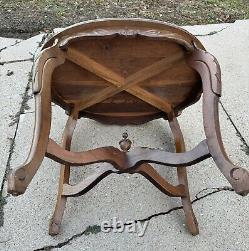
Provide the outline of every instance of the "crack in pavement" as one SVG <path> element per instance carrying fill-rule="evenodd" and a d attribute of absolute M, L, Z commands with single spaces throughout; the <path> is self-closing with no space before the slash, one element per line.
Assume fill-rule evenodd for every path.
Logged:
<path fill-rule="evenodd" d="M 191 201 L 191 204 L 193 204 L 202 199 L 216 193 L 223 191 L 233 191 L 235 190 L 231 187 L 227 186 L 222 186 L 224 187 L 211 188 L 207 188 L 203 189 L 200 191 L 195 195 L 195 199 Z M 155 217 L 168 214 L 172 212 L 183 208 L 183 206 L 180 206 L 169 209 L 168 211 L 164 212 L 157 213 L 143 219 L 135 220 L 135 222 L 143 222 L 148 221 Z M 214 190 L 201 196 L 199 196 L 199 194 L 204 193 L 202 192 L 207 191 L 210 190 Z M 127 225 L 129 225 L 128 223 Z"/>
<path fill-rule="evenodd" d="M 90 235 L 88 234 L 92 233 L 92 229 L 98 227 L 100 230 L 100 226 L 96 225 L 92 225 L 94 226 L 88 226 L 84 231 L 74 235 L 65 241 L 57 244 L 55 245 L 46 246 L 41 248 L 36 249 L 33 251 L 43 251 L 41 250 L 50 251 L 52 249 L 56 248 L 60 248 L 68 244 L 74 239 L 81 237 L 83 235 Z M 99 230 L 98 232 L 100 232 Z"/>
<path fill-rule="evenodd" d="M 16 45 L 26 41 L 27 40 L 33 37 L 30 37 L 26 39 L 17 39 L 14 44 L 8 45 L 10 46 L 5 46 L 0 49 L 0 52 Z M 46 38 L 52 34 L 53 34 L 53 31 L 50 32 L 46 33 L 45 33 L 42 38 L 41 41 L 38 42 L 38 48 L 42 46 Z M 45 32 L 41 32 L 40 34 L 44 33 Z"/>
<path fill-rule="evenodd" d="M 15 144 L 15 140 L 17 133 L 19 125 L 19 121 L 18 121 L 15 129 L 14 136 L 13 138 L 9 138 L 9 139 L 11 142 L 9 151 L 9 155 L 7 161 L 5 170 L 1 185 L 0 190 L 0 227 L 2 227 L 4 223 L 4 205 L 7 204 L 7 200 L 5 200 L 9 197 L 8 193 L 4 198 L 3 195 L 3 191 L 5 183 L 7 179 L 8 174 L 10 170 L 10 164 L 14 150 Z"/>
<path fill-rule="evenodd" d="M 0 62 L 0 65 L 2 65 L 14 63 L 22 62 L 31 61 L 32 63 L 33 59 L 34 58 L 28 58 L 26 59 L 21 59 L 17 60 L 5 61 Z"/>
<path fill-rule="evenodd" d="M 38 48 L 42 47 L 43 44 L 46 44 L 44 43 L 54 35 L 54 31 L 50 31 L 52 32 L 45 33 L 42 38 L 40 42 L 38 44 Z"/>
<path fill-rule="evenodd" d="M 31 73 L 33 69 L 33 65 L 32 64 L 31 70 L 28 75 L 28 82 L 25 89 L 24 94 L 23 92 L 22 97 L 21 106 L 18 112 L 14 115 L 9 115 L 9 116 L 11 119 L 12 120 L 10 124 L 9 122 L 9 126 L 12 126 L 19 122 L 20 118 L 20 115 L 25 113 L 25 110 L 31 109 L 30 108 L 28 105 L 28 101 L 32 98 L 33 94 L 29 95 L 29 91 L 31 87 L 32 79 L 32 73 Z"/>
<path fill-rule="evenodd" d="M 219 102 L 223 110 L 227 116 L 232 125 L 236 131 L 236 135 L 240 140 L 242 143 L 241 148 L 244 153 L 245 151 L 245 154 L 249 156 L 249 146 L 246 141 L 244 137 L 242 135 L 238 128 L 235 124 L 228 112 L 225 108 L 222 102 L 220 100 Z"/>
<path fill-rule="evenodd" d="M 10 237 L 9 239 L 1 241 L 0 242 L 1 243 L 6 243 L 10 241 L 11 239 Z"/>
<path fill-rule="evenodd" d="M 37 42 L 38 45 L 34 53 L 28 52 L 30 53 L 32 57 L 30 58 L 24 59 L 20 59 L 8 61 L 4 61 L 0 62 L 0 65 L 15 63 L 29 61 L 34 61 L 34 58 L 39 48 L 43 46 L 42 45 L 46 42 L 47 38 L 48 38 L 54 34 L 52 33 L 45 33 L 42 37 L 41 39 L 42 40 Z M 17 42 L 9 46 L 6 46 L 0 49 L 0 52 L 11 47 L 26 41 L 27 40 L 23 40 L 19 41 L 15 41 Z"/>
<path fill-rule="evenodd" d="M 226 26 L 228 27 L 225 27 L 217 31 L 212 31 L 208 33 L 204 34 L 196 34 L 193 36 L 200 37 L 207 36 L 211 36 L 217 34 L 221 32 L 231 26 Z"/>
<path fill-rule="evenodd" d="M 2 52 L 2 51 L 7 49 L 18 44 L 22 42 L 24 40 L 16 40 L 15 43 L 8 46 L 6 46 L 0 49 L 0 52 Z"/>
<path fill-rule="evenodd" d="M 227 186 L 222 186 L 224 187 L 209 188 L 205 188 L 200 191 L 195 195 L 195 199 L 191 201 L 191 205 L 207 197 L 220 192 L 229 191 L 233 191 L 235 190 L 231 187 Z M 88 226 L 85 230 L 72 236 L 64 241 L 59 243 L 55 245 L 51 245 L 45 246 L 41 248 L 36 249 L 33 251 L 48 251 L 56 248 L 60 248 L 65 246 L 71 243 L 71 241 L 80 237 L 84 235 L 88 235 L 92 232 L 88 229 L 94 227 L 92 226 Z M 179 207 L 174 207 L 164 212 L 157 213 L 149 216 L 143 219 L 134 220 L 135 223 L 140 222 L 150 221 L 153 218 L 164 215 L 170 214 L 171 212 L 183 209 L 183 206 L 177 206 Z M 208 190 L 212 190 L 210 192 L 206 193 L 203 195 L 201 195 L 202 193 L 208 191 Z M 124 225 L 129 225 L 133 223 L 131 223 L 124 223 Z M 101 227 L 98 225 L 93 225 L 96 227 Z M 109 227 L 112 228 L 114 227 Z M 97 231 L 100 232 L 102 231 Z"/>
<path fill-rule="evenodd" d="M 30 59 L 33 63 L 30 70 L 28 77 L 28 82 L 23 95 L 22 93 L 22 100 L 20 109 L 15 115 L 11 115 L 12 122 L 8 125 L 11 126 L 12 126 L 17 123 L 18 120 L 19 122 L 20 116 L 21 114 L 25 114 L 25 110 L 31 109 L 30 108 L 28 105 L 28 101 L 33 97 L 33 94 L 29 95 L 29 90 L 31 89 L 32 79 L 32 74 L 34 66 L 34 64 L 37 52 L 39 49 L 44 43 L 49 34 L 44 34 L 40 42 L 38 42 L 38 46 L 34 52 L 35 53 L 29 53 L 33 56 Z"/>
<path fill-rule="evenodd" d="M 31 108 L 27 105 L 28 109 L 27 107 L 22 113 L 21 111 L 20 115 L 30 114 L 34 114 L 35 112 L 35 110 L 31 111 L 25 111 Z M 53 107 L 58 106 L 54 103 L 51 103 L 51 107 Z M 30 98 L 30 95 L 29 96 Z M 11 127 L 11 124 L 10 125 Z"/>

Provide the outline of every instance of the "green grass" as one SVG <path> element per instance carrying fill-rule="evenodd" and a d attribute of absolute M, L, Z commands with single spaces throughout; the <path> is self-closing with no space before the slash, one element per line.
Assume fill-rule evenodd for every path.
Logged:
<path fill-rule="evenodd" d="M 74 1 L 60 0 L 18 0 L 14 1 L 4 0 L 0 0 L 0 20 L 2 29 L 13 31 L 14 30 L 23 30 L 23 32 L 33 32 L 52 28 L 65 26 L 85 20 L 109 17 L 118 17 L 122 18 L 133 17 L 137 17 L 161 20 L 179 25 L 189 25 L 228 22 L 233 22 L 238 19 L 249 19 L 249 0 L 169 0 L 89 0 L 78 0 Z"/>

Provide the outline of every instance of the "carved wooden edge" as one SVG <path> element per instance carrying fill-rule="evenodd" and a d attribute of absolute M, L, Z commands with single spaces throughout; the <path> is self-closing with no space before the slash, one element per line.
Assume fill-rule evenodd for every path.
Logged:
<path fill-rule="evenodd" d="M 31 148 L 28 156 L 24 164 L 10 171 L 8 178 L 8 192 L 14 195 L 18 195 L 23 194 L 37 171 L 45 155 L 46 150 L 50 131 L 51 117 L 51 78 L 53 70 L 59 65 L 63 63 L 65 59 L 61 57 L 56 53 L 55 54 L 53 50 L 49 50 L 44 53 L 44 63 L 42 64 L 42 68 L 37 70 L 42 72 L 41 77 L 37 76 L 38 80 L 38 85 L 42 88 L 36 89 L 35 98 L 35 124 L 33 138 Z"/>
<path fill-rule="evenodd" d="M 101 163 L 106 162 L 111 164 L 117 168 L 118 170 L 122 170 L 124 166 L 125 162 L 125 156 L 120 150 L 116 148 L 111 146 L 107 147 L 102 147 L 82 152 L 74 152 L 66 150 L 60 147 L 54 140 L 50 139 L 47 147 L 46 156 L 47 157 L 54 160 L 55 161 L 62 164 L 68 164 L 71 166 L 80 166 L 97 163 Z"/>
<path fill-rule="evenodd" d="M 83 152 L 76 152 L 68 151 L 60 147 L 56 142 L 51 139 L 49 139 L 46 156 L 60 163 L 64 164 L 66 163 L 72 166 L 82 166 L 90 164 L 105 162 L 112 164 L 115 168 L 122 171 L 134 168 L 144 163 L 153 163 L 165 165 L 174 167 L 177 166 L 187 166 L 192 165 L 210 157 L 210 155 L 205 139 L 200 143 L 193 149 L 189 151 L 182 153 L 173 153 L 158 149 L 154 149 L 142 147 L 137 147 L 126 153 L 121 151 L 114 147 L 103 147 L 90 150 Z"/>
<path fill-rule="evenodd" d="M 153 39 L 164 40 L 168 41 L 175 42 L 183 46 L 186 50 L 191 51 L 193 50 L 193 44 L 189 43 L 184 40 L 183 36 L 176 34 L 168 32 L 164 32 L 154 29 L 145 30 L 133 28 L 116 28 L 116 30 L 114 26 L 114 28 L 107 30 L 109 29 L 96 29 L 88 31 L 78 33 L 72 36 L 70 36 L 62 37 L 61 42 L 60 40 L 59 47 L 62 49 L 66 49 L 72 43 L 77 40 L 95 38 L 99 37 L 104 38 L 111 38 L 120 36 L 127 37 L 135 38 L 136 37 L 143 37 Z"/>
<path fill-rule="evenodd" d="M 62 41 L 61 46 L 63 46 L 73 39 L 76 38 L 83 37 L 87 38 L 97 36 L 133 36 L 137 36 L 135 35 L 146 37 L 153 39 L 171 39 L 178 43 L 182 44 L 186 48 L 191 51 L 195 48 L 194 44 L 201 49 L 205 49 L 199 40 L 194 35 L 180 27 L 175 25 L 160 21 L 156 20 L 152 20 L 139 18 L 107 18 L 101 19 L 91 20 L 79 23 L 68 27 L 64 30 L 56 34 L 51 38 L 43 45 L 42 49 L 50 47 L 54 42 L 57 38 Z"/>
<path fill-rule="evenodd" d="M 220 129 L 218 109 L 218 104 L 221 93 L 221 76 L 220 67 L 217 61 L 214 56 L 207 52 L 199 49 L 197 49 L 189 56 L 188 61 L 189 65 L 197 71 L 200 75 L 202 79 L 203 87 L 203 110 L 204 130 L 206 135 L 208 148 L 217 166 L 235 190 L 235 192 L 241 195 L 247 195 L 249 191 L 249 172 L 245 169 L 234 165 L 229 159 L 225 151 L 222 140 Z"/>
<path fill-rule="evenodd" d="M 58 47 L 58 40 L 56 40 L 53 46 L 50 47 L 41 51 L 37 58 L 35 60 L 32 75 L 32 86 L 33 94 L 36 94 L 40 92 L 42 87 L 42 83 L 43 83 L 42 79 L 44 72 L 44 66 L 48 59 L 53 58 L 63 57 L 63 55 Z"/>

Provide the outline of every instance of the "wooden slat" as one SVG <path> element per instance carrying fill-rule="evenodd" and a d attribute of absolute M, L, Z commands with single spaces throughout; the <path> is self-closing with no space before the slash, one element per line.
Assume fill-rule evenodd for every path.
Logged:
<path fill-rule="evenodd" d="M 83 68 L 106 80 L 111 83 L 116 84 L 122 83 L 124 82 L 124 78 L 110 69 L 101 64 L 89 57 L 85 54 L 81 52 L 80 52 L 74 48 L 70 47 L 67 51 L 65 55 L 67 59 L 78 65 Z"/>
<path fill-rule="evenodd" d="M 144 116 L 153 115 L 155 114 L 154 110 L 153 112 L 106 112 L 102 113 L 104 112 L 98 113 L 96 112 L 93 114 L 98 115 L 113 117 L 134 117 L 139 115 L 140 116 Z"/>
<path fill-rule="evenodd" d="M 75 86 L 82 86 L 82 89 L 87 88 L 88 86 L 95 87 L 93 86 L 105 87 L 110 86 L 109 82 L 82 68 L 75 64 L 68 61 L 63 67 L 59 67 L 54 71 L 53 76 L 53 86 L 57 86 L 57 87 L 62 89 L 67 86 L 72 89 Z M 172 67 L 168 69 L 164 70 L 158 74 L 144 80 L 142 78 L 139 85 L 144 87 L 147 86 L 154 86 L 162 87 L 174 85 L 181 85 L 194 86 L 200 79 L 199 75 L 197 74 L 184 63 L 179 63 L 176 67 Z M 143 70 L 137 72 L 142 75 Z M 181 74 L 178 73 L 181 72 Z"/>
<path fill-rule="evenodd" d="M 72 48 L 69 48 L 66 55 L 67 59 L 68 59 L 84 68 L 105 79 L 115 85 L 119 87 L 119 89 L 113 87 L 109 87 L 97 94 L 91 98 L 84 101 L 78 104 L 78 109 L 82 110 L 94 104 L 93 98 L 95 101 L 95 103 L 98 103 L 105 99 L 118 93 L 121 91 L 125 90 L 130 93 L 158 108 L 163 111 L 168 112 L 172 111 L 169 103 L 146 91 L 139 87 L 128 88 L 134 85 L 145 79 L 153 76 L 168 68 L 172 67 L 175 63 L 180 61 L 183 57 L 183 53 L 182 51 L 168 59 L 168 58 L 163 59 L 150 66 L 145 68 L 129 77 L 126 80 L 111 70 L 106 68 L 105 66 L 101 65 L 81 52 L 80 53 L 76 50 Z"/>
<path fill-rule="evenodd" d="M 97 86 L 104 87 L 110 86 L 110 83 L 104 79 L 99 77 L 74 63 L 67 60 L 64 64 L 55 69 L 53 76 L 53 86 L 57 85 L 57 87 L 62 89 L 66 86 L 72 88 L 75 86 L 82 86 L 83 89 L 89 85 L 93 87 L 97 85 Z M 176 67 L 172 67 L 163 71 L 158 74 L 144 80 L 139 83 L 140 86 L 159 86 L 157 87 L 172 85 L 176 85 L 180 84 L 183 85 L 194 86 L 200 79 L 199 75 L 182 60 Z M 135 63 L 133 58 L 133 62 L 132 67 Z M 141 63 L 137 63 L 138 66 Z M 148 68 L 149 66 L 145 67 Z M 144 59 L 147 60 L 147 58 Z"/>
<path fill-rule="evenodd" d="M 141 100 L 136 98 L 136 97 L 124 92 L 116 95 L 92 106 L 85 109 L 87 111 L 96 112 L 101 110 L 105 111 L 124 110 L 130 111 L 135 110 L 139 110 L 144 107 L 144 109 L 158 111 L 158 109 L 145 102 Z M 149 92 L 156 93 L 160 98 L 165 98 L 169 101 L 174 108 L 175 104 L 183 102 L 192 90 L 192 86 L 175 86 L 171 86 L 161 87 L 145 87 L 145 90 Z M 75 86 L 76 92 L 70 93 L 70 87 L 66 87 L 61 94 L 66 100 L 67 102 L 72 103 L 77 103 L 85 99 L 91 99 L 94 89 L 97 93 L 101 88 L 92 87 L 81 89 L 80 86 Z M 177 88 L 178 92 L 175 92 L 175 88 Z"/>
<path fill-rule="evenodd" d="M 70 85 L 86 85 L 90 83 L 90 84 L 103 86 L 107 86 L 111 85 L 107 81 L 88 71 L 68 60 L 66 60 L 66 62 L 62 65 L 55 69 L 54 73 L 53 71 L 53 76 L 52 81 L 54 85 L 63 85 L 61 84 Z"/>

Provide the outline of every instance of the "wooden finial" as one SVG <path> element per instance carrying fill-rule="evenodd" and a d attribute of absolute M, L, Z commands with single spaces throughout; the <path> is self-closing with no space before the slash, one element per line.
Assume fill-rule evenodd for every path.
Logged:
<path fill-rule="evenodd" d="M 132 142 L 128 139 L 128 133 L 126 132 L 125 131 L 122 135 L 123 139 L 119 141 L 119 144 L 122 151 L 127 152 L 128 152 L 131 147 Z"/>

